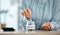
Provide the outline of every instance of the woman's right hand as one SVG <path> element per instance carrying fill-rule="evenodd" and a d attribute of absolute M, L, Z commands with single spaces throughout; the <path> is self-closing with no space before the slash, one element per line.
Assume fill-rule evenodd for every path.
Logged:
<path fill-rule="evenodd" d="M 31 17 L 31 10 L 28 8 L 24 9 L 24 11 L 22 13 L 22 15 L 26 17 L 27 19 Z"/>

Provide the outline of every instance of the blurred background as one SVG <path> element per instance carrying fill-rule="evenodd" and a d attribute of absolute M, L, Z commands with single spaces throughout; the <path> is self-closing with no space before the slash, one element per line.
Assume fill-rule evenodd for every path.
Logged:
<path fill-rule="evenodd" d="M 17 30 L 18 30 L 19 20 L 20 16 L 19 18 L 19 12 L 20 0 L 0 0 L 0 24 L 5 24 L 7 28 L 8 27 L 12 27 Z"/>

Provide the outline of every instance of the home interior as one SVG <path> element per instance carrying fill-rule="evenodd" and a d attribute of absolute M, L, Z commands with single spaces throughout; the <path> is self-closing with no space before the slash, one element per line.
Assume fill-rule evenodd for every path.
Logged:
<path fill-rule="evenodd" d="M 30 31 L 32 30 L 28 31 L 23 30 L 25 29 L 22 30 L 19 28 L 23 26 L 21 25 L 20 27 L 20 14 L 21 16 L 20 11 L 21 0 L 0 0 L 0 35 L 38 35 L 36 34 L 41 35 L 60 35 L 60 31 L 42 31 L 36 30 Z"/>

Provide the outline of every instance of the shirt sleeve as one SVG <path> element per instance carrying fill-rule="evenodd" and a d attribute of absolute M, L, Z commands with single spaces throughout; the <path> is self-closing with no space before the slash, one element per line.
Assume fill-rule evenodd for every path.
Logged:
<path fill-rule="evenodd" d="M 21 0 L 20 5 L 20 23 L 21 21 L 24 28 L 25 30 L 26 28 L 27 19 L 23 16 L 22 17 L 21 11 L 22 13 L 25 8 L 30 8 L 30 6 L 32 2 L 32 0 Z"/>
<path fill-rule="evenodd" d="M 54 30 L 58 30 L 60 27 L 60 4 L 59 6 L 60 1 L 59 3 L 60 0 L 57 1 L 55 0 L 55 4 L 53 8 L 53 13 L 52 11 L 53 15 L 52 18 L 53 16 L 51 23 L 52 21 L 52 25 L 51 29 Z M 57 2 L 58 2 L 58 3 L 57 4 Z"/>

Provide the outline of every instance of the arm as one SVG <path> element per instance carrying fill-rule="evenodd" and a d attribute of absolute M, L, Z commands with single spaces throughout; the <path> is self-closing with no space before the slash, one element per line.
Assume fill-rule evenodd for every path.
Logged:
<path fill-rule="evenodd" d="M 28 14 L 26 11 L 28 7 L 29 9 L 30 3 L 31 5 L 31 0 L 22 0 L 20 10 L 20 22 L 24 23 L 22 24 L 24 27 L 25 29 L 27 21 L 26 17 L 26 12 Z M 21 13 L 22 12 L 24 13 Z"/>
<path fill-rule="evenodd" d="M 47 22 L 42 25 L 42 28 L 46 30 L 50 29 L 50 26 L 52 30 L 57 30 L 60 26 L 60 18 L 59 20 L 60 16 L 59 17 L 60 13 L 60 7 L 59 3 L 56 2 L 60 2 L 55 0 L 54 0 L 51 6 L 50 12 L 51 10 L 52 12 L 51 13 L 52 17 L 50 21 L 51 22 Z"/>
<path fill-rule="evenodd" d="M 51 29 L 54 30 L 56 30 L 60 28 L 60 7 L 59 3 L 60 5 L 60 0 L 55 0 L 55 6 L 53 8 L 53 16 L 54 14 L 52 21 L 51 20 L 52 25 Z M 58 2 L 58 3 L 57 4 L 57 2 Z"/>
<path fill-rule="evenodd" d="M 52 30 L 57 30 L 60 26 L 60 9 L 58 9 L 57 13 L 56 11 L 53 18 L 51 22 L 52 22 Z M 56 8 L 56 10 L 57 10 L 57 9 Z"/>

